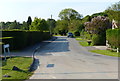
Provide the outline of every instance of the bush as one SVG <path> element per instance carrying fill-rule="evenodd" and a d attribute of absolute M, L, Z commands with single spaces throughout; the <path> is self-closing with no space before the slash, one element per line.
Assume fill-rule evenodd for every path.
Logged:
<path fill-rule="evenodd" d="M 113 48 L 114 46 L 120 48 L 120 29 L 110 29 L 106 31 L 106 37 L 108 41 L 108 42 Z"/>
<path fill-rule="evenodd" d="M 80 32 L 79 31 L 75 31 L 74 34 L 76 36 L 80 36 Z"/>
<path fill-rule="evenodd" d="M 2 39 L 2 42 L 5 44 L 10 44 L 10 49 L 13 50 L 17 50 L 22 49 L 26 47 L 34 44 L 37 43 L 41 42 L 41 41 L 49 39 L 51 37 L 49 32 L 44 32 L 36 31 L 0 31 L 1 32 L 2 32 L 2 37 L 14 37 L 10 39 Z"/>
<path fill-rule="evenodd" d="M 92 35 L 87 32 L 84 32 L 84 38 L 87 40 L 91 40 L 92 39 Z"/>
<path fill-rule="evenodd" d="M 92 44 L 95 45 L 105 45 L 106 43 L 106 37 L 104 35 L 100 35 L 94 34 L 92 37 Z"/>

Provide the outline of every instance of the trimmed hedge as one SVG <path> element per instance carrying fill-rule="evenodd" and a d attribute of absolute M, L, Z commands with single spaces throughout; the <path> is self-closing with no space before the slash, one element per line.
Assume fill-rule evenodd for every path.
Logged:
<path fill-rule="evenodd" d="M 106 37 L 108 41 L 108 43 L 112 46 L 114 46 L 120 48 L 120 29 L 108 29 L 106 32 Z"/>
<path fill-rule="evenodd" d="M 2 39 L 2 42 L 5 44 L 10 44 L 10 49 L 13 50 L 19 50 L 31 45 L 33 45 L 33 44 L 41 42 L 41 41 L 49 39 L 51 37 L 49 32 L 44 32 L 36 31 L 0 31 L 1 32 L 2 32 L 2 37 L 14 37 L 10 39 Z"/>
<path fill-rule="evenodd" d="M 92 44 L 95 45 L 105 45 L 106 43 L 106 37 L 104 35 L 100 35 L 94 34 L 92 37 Z"/>

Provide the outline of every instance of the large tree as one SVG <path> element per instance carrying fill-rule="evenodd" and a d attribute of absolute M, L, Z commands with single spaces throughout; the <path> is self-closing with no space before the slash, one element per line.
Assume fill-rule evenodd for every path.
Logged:
<path fill-rule="evenodd" d="M 27 22 L 23 21 L 21 28 L 23 30 L 28 30 L 28 27 Z"/>
<path fill-rule="evenodd" d="M 68 31 L 68 21 L 64 20 L 57 20 L 56 27 L 54 28 L 54 32 L 57 33 L 62 34 L 60 35 L 65 35 Z"/>
<path fill-rule="evenodd" d="M 37 30 L 44 31 L 48 30 L 48 26 L 47 22 L 43 19 L 35 17 L 34 21 L 32 22 L 30 26 L 30 30 Z"/>
<path fill-rule="evenodd" d="M 111 24 L 108 17 L 101 16 L 97 16 L 97 17 L 92 18 L 91 22 L 86 22 L 85 25 L 85 30 L 88 32 L 92 34 L 98 34 L 105 33 L 108 28 L 111 28 Z"/>
<path fill-rule="evenodd" d="M 50 32 L 53 33 L 53 31 L 56 26 L 56 21 L 53 19 L 48 19 L 47 22 L 49 29 Z"/>
<path fill-rule="evenodd" d="M 35 17 L 33 22 L 32 22 L 30 26 L 30 30 L 40 30 L 40 23 L 41 19 L 36 17 Z"/>
<path fill-rule="evenodd" d="M 109 6 L 107 10 L 109 10 L 120 11 L 120 1 L 116 3 L 110 6 Z"/>
<path fill-rule="evenodd" d="M 40 30 L 44 31 L 48 30 L 48 25 L 45 19 L 42 19 L 40 22 L 40 26 L 39 24 L 40 28 L 39 26 Z"/>
<path fill-rule="evenodd" d="M 29 26 L 31 25 L 32 21 L 31 15 L 30 17 L 29 15 L 27 22 L 27 30 L 29 30 Z"/>
<path fill-rule="evenodd" d="M 120 27 L 120 16 L 119 18 L 120 12 L 120 0 L 119 2 L 112 5 L 105 10 L 105 13 L 107 13 L 109 18 L 111 19 L 111 21 L 114 19 L 118 25 L 119 29 Z"/>
<path fill-rule="evenodd" d="M 75 19 L 81 19 L 82 15 L 80 14 L 75 10 L 71 8 L 66 8 L 68 9 L 63 9 L 59 14 L 60 19 L 63 20 L 68 20 L 69 21 Z"/>

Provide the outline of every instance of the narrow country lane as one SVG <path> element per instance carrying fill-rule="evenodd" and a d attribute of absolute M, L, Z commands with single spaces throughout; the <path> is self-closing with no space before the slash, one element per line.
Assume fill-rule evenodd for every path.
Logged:
<path fill-rule="evenodd" d="M 93 53 L 88 52 L 85 48 L 79 45 L 78 41 L 77 41 L 73 38 L 68 38 L 63 36 L 59 36 L 55 41 L 48 41 L 52 43 L 50 43 L 39 50 L 35 55 L 38 60 L 39 60 L 38 67 L 31 78 L 29 79 L 117 79 L 118 77 L 118 59 L 115 57 L 106 56 Z"/>

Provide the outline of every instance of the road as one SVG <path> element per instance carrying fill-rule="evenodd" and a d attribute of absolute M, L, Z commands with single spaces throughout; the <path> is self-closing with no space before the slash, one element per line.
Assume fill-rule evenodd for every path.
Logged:
<path fill-rule="evenodd" d="M 69 38 L 62 36 L 64 37 L 59 37 L 54 41 L 45 41 L 48 42 L 52 42 L 42 48 L 38 51 L 37 51 L 35 55 L 38 60 L 37 66 L 38 64 L 38 66 L 33 75 L 30 79 L 117 79 L 118 77 L 118 59 L 115 57 L 106 56 L 98 54 L 88 52 L 88 50 L 83 47 L 79 45 L 78 41 L 77 41 L 73 38 Z"/>

